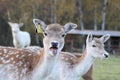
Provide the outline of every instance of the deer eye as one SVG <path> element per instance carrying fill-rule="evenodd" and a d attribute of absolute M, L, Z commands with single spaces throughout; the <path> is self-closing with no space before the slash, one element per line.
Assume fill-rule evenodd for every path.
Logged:
<path fill-rule="evenodd" d="M 92 45 L 92 47 L 96 47 L 96 45 Z"/>
<path fill-rule="evenodd" d="M 65 34 L 62 34 L 62 37 L 65 37 Z"/>
<path fill-rule="evenodd" d="M 44 36 L 47 36 L 47 34 L 48 33 L 44 32 Z"/>

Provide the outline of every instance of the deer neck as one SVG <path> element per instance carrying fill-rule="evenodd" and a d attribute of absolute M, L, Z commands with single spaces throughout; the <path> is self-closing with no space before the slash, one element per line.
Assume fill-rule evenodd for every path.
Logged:
<path fill-rule="evenodd" d="M 77 74 L 78 72 L 81 76 L 85 74 L 90 68 L 93 64 L 95 59 L 95 58 L 91 56 L 91 52 L 87 51 L 87 49 L 86 49 L 81 57 L 80 59 L 79 57 L 79 62 L 76 68 Z"/>
<path fill-rule="evenodd" d="M 14 33 L 16 32 L 12 32 L 12 37 L 13 35 L 14 39 L 18 39 L 17 38 L 19 34 L 19 32 Z"/>
<path fill-rule="evenodd" d="M 57 60 L 55 59 L 57 59 L 56 56 L 54 56 L 48 55 L 48 54 L 45 50 L 44 48 L 41 54 L 40 52 L 40 55 L 35 57 L 35 61 L 32 61 L 35 62 L 36 61 L 38 63 L 33 63 L 38 66 L 36 67 L 35 65 L 35 71 L 37 72 L 34 72 L 38 74 L 33 75 L 35 76 L 33 80 L 37 80 L 42 79 L 40 80 L 44 79 L 43 80 L 47 77 L 46 76 L 50 74 Z M 34 74 L 35 73 L 33 73 L 33 74 Z"/>

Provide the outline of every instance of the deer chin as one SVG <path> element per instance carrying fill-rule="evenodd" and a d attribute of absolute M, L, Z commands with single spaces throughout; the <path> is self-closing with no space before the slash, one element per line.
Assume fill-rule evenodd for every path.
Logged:
<path fill-rule="evenodd" d="M 50 47 L 49 50 L 50 48 L 50 53 L 51 55 L 56 56 L 58 53 L 58 48 L 56 47 Z"/>

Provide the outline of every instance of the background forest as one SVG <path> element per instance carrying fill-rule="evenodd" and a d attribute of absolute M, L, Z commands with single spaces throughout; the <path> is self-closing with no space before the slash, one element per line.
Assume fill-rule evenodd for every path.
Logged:
<path fill-rule="evenodd" d="M 12 37 L 11 30 L 8 24 L 7 23 L 8 21 L 15 22 L 22 22 L 24 23 L 24 27 L 21 28 L 21 30 L 25 30 L 29 32 L 31 35 L 32 41 L 31 45 L 36 45 L 40 44 L 42 36 L 40 34 L 40 37 L 35 34 L 35 29 L 32 20 L 34 18 L 38 18 L 46 22 L 46 24 L 55 23 L 59 23 L 63 25 L 67 22 L 69 22 L 70 21 L 75 23 L 78 24 L 78 29 L 89 29 L 102 30 L 102 26 L 103 12 L 105 12 L 105 25 L 104 29 L 107 30 L 120 30 L 120 0 L 4 0 L 0 0 L 0 45 L 8 46 L 12 46 Z M 78 39 L 75 40 L 79 40 L 79 37 Z M 104 2 L 106 1 L 106 3 Z"/>
<path fill-rule="evenodd" d="M 12 35 L 10 27 L 8 24 L 9 20 L 11 22 L 17 22 L 15 23 L 23 22 L 24 24 L 24 26 L 20 28 L 22 29 L 20 30 L 27 31 L 31 34 L 31 41 L 32 41 L 31 45 L 37 45 L 42 46 L 42 34 L 38 36 L 35 32 L 36 32 L 35 29 L 33 22 L 32 23 L 33 18 L 37 18 L 42 20 L 45 21 L 46 24 L 54 23 L 58 23 L 62 25 L 70 21 L 74 23 L 78 24 L 78 25 L 77 29 L 84 30 L 82 29 L 101 30 L 109 30 L 120 31 L 120 0 L 0 0 L 0 46 L 13 46 L 12 37 Z M 96 80 L 120 80 L 120 57 L 118 56 L 113 56 L 111 55 L 109 59 L 102 61 L 104 60 L 98 60 L 95 62 L 93 74 L 93 79 Z M 68 38 L 67 42 L 69 42 L 69 44 L 65 43 L 70 50 L 72 50 L 74 49 L 70 47 L 73 42 L 70 41 L 73 39 L 75 40 L 75 46 L 79 46 L 82 47 L 82 41 L 86 40 L 81 36 L 79 35 L 72 35 L 72 38 L 71 36 L 67 37 L 69 36 L 65 37 Z M 116 44 L 120 45 L 118 43 L 118 42 Z"/>

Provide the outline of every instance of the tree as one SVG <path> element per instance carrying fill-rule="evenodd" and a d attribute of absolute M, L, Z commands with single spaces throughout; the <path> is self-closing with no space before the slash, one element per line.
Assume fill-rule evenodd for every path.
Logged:
<path fill-rule="evenodd" d="M 81 30 L 85 30 L 84 29 L 83 16 L 82 5 L 81 0 L 76 0 L 76 4 L 78 9 L 78 11 L 80 22 Z"/>
<path fill-rule="evenodd" d="M 12 39 L 12 35 L 11 30 L 8 24 L 5 19 L 1 16 L 0 17 L 0 45 L 3 46 L 13 46 Z"/>
<path fill-rule="evenodd" d="M 104 30 L 105 30 L 105 26 L 106 14 L 106 10 L 107 4 L 107 0 L 104 0 L 102 13 L 102 20 L 101 29 Z"/>
<path fill-rule="evenodd" d="M 47 23 L 45 24 L 53 23 L 57 22 L 63 25 L 67 22 L 71 22 L 70 21 L 75 23 L 78 24 L 78 29 L 90 29 L 99 30 L 103 29 L 112 30 L 120 30 L 120 22 L 119 24 L 120 18 L 120 14 L 119 16 L 120 9 L 119 4 L 120 6 L 120 1 L 118 0 L 113 1 L 111 0 L 23 0 L 12 0 L 12 2 L 9 0 L 0 0 L 0 16 L 6 21 L 6 25 L 9 19 L 12 22 L 24 22 L 24 24 L 25 24 L 23 28 L 20 29 L 25 30 L 31 33 L 32 40 L 32 44 L 40 44 L 38 40 L 35 37 L 35 29 L 33 24 L 32 21 L 33 18 L 37 18 L 41 19 Z M 2 27 L 0 31 L 2 31 L 3 28 Z M 102 14 L 101 16 L 101 12 L 103 12 Z M 42 38 L 42 36 L 39 37 Z M 105 3 L 104 5 L 102 4 Z M 105 10 L 105 15 L 104 13 Z"/>

